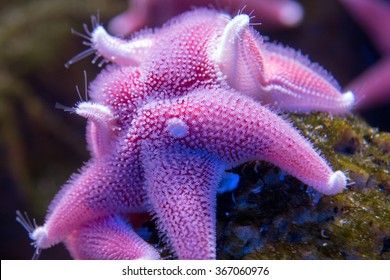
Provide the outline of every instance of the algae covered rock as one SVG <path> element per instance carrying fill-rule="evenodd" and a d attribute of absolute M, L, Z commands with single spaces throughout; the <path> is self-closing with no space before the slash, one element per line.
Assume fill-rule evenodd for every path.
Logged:
<path fill-rule="evenodd" d="M 361 119 L 352 115 L 341 117 L 337 117 L 322 113 L 308 114 L 293 114 L 289 117 L 304 136 L 310 139 L 334 168 L 346 171 L 350 179 L 349 187 L 343 193 L 333 196 L 324 196 L 285 173 L 278 168 L 262 162 L 247 163 L 231 171 L 240 175 L 239 187 L 232 192 L 218 196 L 218 258 L 224 259 L 390 259 L 390 134 L 382 132 L 370 127 Z"/>

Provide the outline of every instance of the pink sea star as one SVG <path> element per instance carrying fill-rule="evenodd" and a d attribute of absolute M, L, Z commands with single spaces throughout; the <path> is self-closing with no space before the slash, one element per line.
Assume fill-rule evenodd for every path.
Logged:
<path fill-rule="evenodd" d="M 243 7 L 248 11 L 253 11 L 256 16 L 260 18 L 266 27 L 289 27 L 297 25 L 303 17 L 303 9 L 299 3 L 289 0 L 258 0 L 254 1 L 248 0 L 218 0 L 214 1 L 204 0 L 185 0 L 181 1 L 167 0 L 163 1 L 159 0 L 130 0 L 128 10 L 114 18 L 109 25 L 109 30 L 117 35 L 128 35 L 146 25 L 153 27 L 158 26 L 173 16 L 177 15 L 187 10 L 192 7 L 198 7 L 214 5 L 216 8 L 225 9 L 231 12 L 237 11 Z"/>
<path fill-rule="evenodd" d="M 382 59 L 377 63 L 349 84 L 347 88 L 353 89 L 356 95 L 357 100 L 361 100 L 356 105 L 356 109 L 364 109 L 390 101 L 390 38 L 389 34 L 390 26 L 390 4 L 385 1 L 379 0 L 340 0 L 361 25 L 374 42 L 378 49 L 383 55 Z"/>
<path fill-rule="evenodd" d="M 336 194 L 345 188 L 347 179 L 342 171 L 333 171 L 307 140 L 302 137 L 290 124 L 261 104 L 266 103 L 286 110 L 347 112 L 355 102 L 352 92 L 341 93 L 336 82 L 317 66 L 310 65 L 308 59 L 290 49 L 264 42 L 259 34 L 250 27 L 248 15 L 240 14 L 232 19 L 227 15 L 210 9 L 198 9 L 178 16 L 158 30 L 141 32 L 128 41 L 109 36 L 101 25 L 96 24 L 90 35 L 91 50 L 81 56 L 94 52 L 111 62 L 90 86 L 91 101 L 78 103 L 72 111 L 88 119 L 87 140 L 92 158 L 77 174 L 73 175 L 52 201 L 44 226 L 31 225 L 18 213 L 18 219 L 28 230 L 38 251 L 64 241 L 73 258 L 90 259 L 114 259 L 159 258 L 158 252 L 135 233 L 127 216 L 148 211 L 156 217 L 159 230 L 180 259 L 211 259 L 216 257 L 216 197 L 218 185 L 227 170 L 244 162 L 256 159 L 271 162 L 324 194 Z"/>

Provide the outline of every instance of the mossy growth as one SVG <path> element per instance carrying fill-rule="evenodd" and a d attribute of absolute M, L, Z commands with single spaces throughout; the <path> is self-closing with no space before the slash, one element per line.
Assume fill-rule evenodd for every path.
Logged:
<path fill-rule="evenodd" d="M 352 115 L 336 117 L 322 112 L 312 114 L 291 114 L 289 118 L 302 134 L 310 140 L 334 169 L 339 169 L 347 172 L 350 182 L 347 190 L 335 196 L 324 196 L 285 173 L 278 168 L 263 162 L 252 162 L 243 165 L 231 171 L 240 175 L 239 187 L 231 193 L 218 196 L 218 258 L 223 259 L 390 259 L 390 134 L 381 132 L 371 127 L 360 118 Z"/>

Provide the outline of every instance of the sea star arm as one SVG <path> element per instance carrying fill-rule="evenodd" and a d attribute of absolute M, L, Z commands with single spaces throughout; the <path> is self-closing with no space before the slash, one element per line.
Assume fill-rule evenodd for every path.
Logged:
<path fill-rule="evenodd" d="M 154 1 L 148 0 L 144 1 L 140 0 L 135 0 L 131 1 L 129 0 L 129 8 L 124 12 L 114 17 L 109 23 L 108 29 L 116 35 L 125 36 L 123 35 L 128 35 L 146 25 L 147 20 L 150 20 L 149 16 L 150 14 L 150 2 Z"/>
<path fill-rule="evenodd" d="M 228 90 L 218 89 L 202 89 L 173 101 L 157 102 L 144 107 L 137 119 L 133 124 L 134 131 L 148 139 L 144 141 L 141 156 L 145 175 L 145 189 L 151 212 L 157 216 L 159 230 L 164 233 L 179 258 L 184 259 L 215 258 L 215 198 L 219 184 L 224 175 L 224 170 L 244 162 L 256 159 L 271 162 L 321 192 L 327 194 L 334 194 L 342 191 L 346 185 L 346 177 L 342 171 L 334 172 L 320 155 L 315 151 L 310 143 L 305 139 L 288 123 L 249 97 Z M 135 133 L 131 136 L 135 138 L 141 137 Z"/>
<path fill-rule="evenodd" d="M 65 65 L 67 68 L 76 62 L 90 55 L 95 54 L 95 58 L 91 61 L 94 63 L 101 57 L 103 61 L 99 62 L 99 66 L 101 66 L 106 62 L 111 62 L 121 66 L 137 66 L 143 61 L 148 54 L 148 52 L 153 45 L 154 41 L 153 35 L 151 31 L 145 30 L 141 32 L 134 38 L 127 40 L 112 36 L 100 25 L 96 24 L 91 32 L 87 30 L 87 36 L 77 32 L 76 34 L 85 38 L 84 44 L 90 47 L 90 48 L 71 58 Z"/>
<path fill-rule="evenodd" d="M 378 48 L 380 52 L 386 53 L 390 52 L 390 39 L 388 35 L 388 31 L 390 28 L 390 6 L 387 1 L 379 0 L 340 0 L 346 7 L 355 18 L 359 21 L 363 28 L 367 33 L 369 37 L 371 37 Z"/>
<path fill-rule="evenodd" d="M 101 26 L 97 26 L 92 32 L 91 39 L 92 48 L 96 50 L 97 54 L 104 57 L 107 60 L 119 65 L 124 66 L 134 66 L 139 64 L 145 57 L 148 53 L 153 44 L 153 40 L 151 32 L 145 32 L 136 38 L 131 40 L 126 40 L 115 37 L 108 34 L 105 29 Z"/>
<path fill-rule="evenodd" d="M 249 15 L 242 14 L 233 18 L 226 26 L 221 38 L 217 44 L 213 57 L 216 63 L 227 78 L 228 83 L 234 88 L 241 92 L 254 97 L 268 104 L 273 105 L 282 110 L 305 112 L 315 110 L 337 113 L 347 112 L 354 104 L 354 96 L 352 92 L 341 93 L 339 86 L 333 78 L 320 67 L 312 63 L 304 56 L 291 49 L 274 44 L 263 42 L 261 37 L 249 26 Z"/>
<path fill-rule="evenodd" d="M 74 259 L 90 259 L 101 260 L 105 259 L 116 260 L 145 259 L 159 259 L 160 257 L 156 249 L 147 243 L 137 234 L 135 232 L 131 226 L 118 216 L 113 216 L 95 220 L 82 226 L 70 234 L 66 239 L 64 243 Z"/>
<path fill-rule="evenodd" d="M 99 157 L 104 155 L 108 153 L 112 139 L 114 135 L 115 127 L 115 118 L 109 107 L 103 105 L 90 102 L 81 102 L 72 110 L 77 114 L 84 117 L 88 120 L 86 137 L 87 139 L 88 146 L 92 155 L 92 156 Z"/>
<path fill-rule="evenodd" d="M 375 106 L 386 103 L 390 101 L 390 81 L 389 77 L 390 73 L 390 57 L 386 57 L 374 65 L 350 83 L 347 87 L 351 89 L 356 93 L 356 97 L 358 100 L 356 106 L 357 109 L 363 109 Z"/>
<path fill-rule="evenodd" d="M 263 160 L 273 163 L 310 186 L 325 194 L 335 194 L 342 191 L 346 185 L 346 177 L 343 172 L 339 171 L 334 172 L 308 141 L 295 129 L 287 122 L 254 100 L 248 97 L 233 91 L 221 89 L 203 89 L 194 92 L 184 97 L 177 99 L 175 103 L 167 102 L 163 105 L 160 101 L 144 109 L 145 118 L 141 117 L 134 123 L 134 127 L 145 127 L 141 135 L 146 135 L 148 131 L 156 131 L 156 137 L 162 139 L 162 132 L 156 128 L 152 129 L 149 124 L 154 121 L 161 127 L 165 127 L 165 132 L 170 138 L 187 147 L 206 151 L 222 161 L 227 169 L 250 160 Z M 171 126 L 173 118 L 176 125 L 182 124 L 182 129 L 178 134 Z"/>
<path fill-rule="evenodd" d="M 21 222 L 28 232 L 36 248 L 45 249 L 64 241 L 72 231 L 76 230 L 81 226 L 94 220 L 121 212 L 138 212 L 142 210 L 143 200 L 143 193 L 137 185 L 132 186 L 132 183 L 138 184 L 137 178 L 127 176 L 126 170 L 118 171 L 115 163 L 110 163 L 110 159 L 106 158 L 104 160 L 100 159 L 91 161 L 84 166 L 80 173 L 73 175 L 56 196 L 50 204 L 48 213 L 46 217 L 45 222 L 42 226 L 29 226 L 21 220 Z"/>
<path fill-rule="evenodd" d="M 252 14 L 267 27 L 293 27 L 299 24 L 303 18 L 304 14 L 303 7 L 298 2 L 287 0 L 258 0 L 254 1 L 247 1 L 247 5 L 244 10 Z M 243 5 L 241 0 L 235 0 L 236 4 Z"/>
<path fill-rule="evenodd" d="M 145 170 L 147 196 L 151 209 L 158 219 L 158 228 L 166 237 L 168 242 L 173 248 L 179 259 L 213 259 L 217 256 L 215 251 L 216 243 L 216 197 L 218 184 L 223 177 L 224 165 L 206 152 L 176 146 L 164 148 L 156 148 L 148 145 L 144 147 L 143 158 L 143 163 Z"/>
<path fill-rule="evenodd" d="M 116 35 L 126 35 L 135 31 L 145 25 L 152 26 L 157 26 L 164 22 L 169 18 L 190 9 L 194 7 L 209 6 L 214 4 L 207 0 L 185 0 L 181 1 L 167 0 L 163 1 L 159 0 L 134 0 L 129 2 L 129 9 L 123 13 L 113 18 L 109 24 L 109 30 Z M 246 1 L 240 0 L 224 0 L 220 1 L 215 1 L 215 8 L 229 11 L 230 13 L 234 13 L 238 10 L 245 9 L 245 11 L 251 12 L 263 22 L 266 27 L 289 27 L 296 26 L 303 19 L 303 9 L 301 5 L 295 1 L 285 0 L 250 0 Z M 160 12 L 164 9 L 164 13 Z"/>
<path fill-rule="evenodd" d="M 356 91 L 356 97 L 358 101 L 356 105 L 356 109 L 364 109 L 388 102 L 390 101 L 390 84 L 389 80 L 390 70 L 390 60 L 388 56 L 390 52 L 390 37 L 388 31 L 390 28 L 390 4 L 382 0 L 340 0 L 354 17 L 366 32 L 369 37 L 371 37 L 377 49 L 381 52 L 383 57 L 376 65 L 372 66 L 365 72 L 345 87 Z"/>

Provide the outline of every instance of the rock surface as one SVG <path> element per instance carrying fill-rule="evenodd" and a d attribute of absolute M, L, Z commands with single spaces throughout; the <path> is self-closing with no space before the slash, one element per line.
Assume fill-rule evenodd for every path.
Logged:
<path fill-rule="evenodd" d="M 320 150 L 334 168 L 348 171 L 350 186 L 343 193 L 333 196 L 323 196 L 277 168 L 260 162 L 248 163 L 232 171 L 240 175 L 240 182 L 238 188 L 232 192 L 219 196 L 218 201 L 219 234 L 218 239 L 219 258 L 224 259 L 378 259 L 390 259 L 390 253 L 390 134 L 381 132 L 368 126 L 361 118 L 352 116 L 340 117 L 333 117 L 327 114 L 316 113 L 309 115 L 290 115 L 292 121 L 313 143 Z"/>

